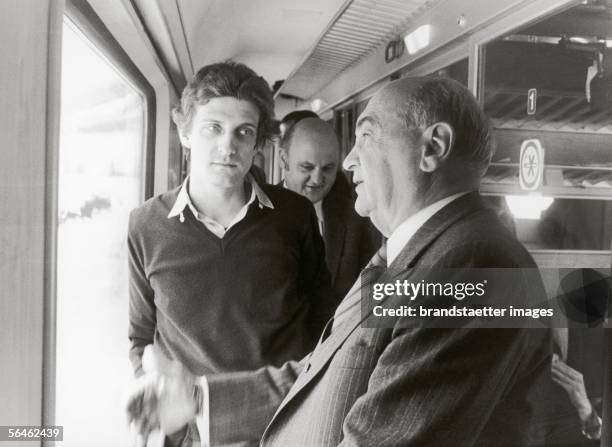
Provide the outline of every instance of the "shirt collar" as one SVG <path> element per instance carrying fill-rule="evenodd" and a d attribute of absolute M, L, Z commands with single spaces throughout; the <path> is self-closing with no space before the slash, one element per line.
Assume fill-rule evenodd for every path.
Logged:
<path fill-rule="evenodd" d="M 249 171 L 245 177 L 248 182 L 252 185 L 252 190 L 255 194 L 259 203 L 261 208 L 264 206 L 274 210 L 273 204 L 270 199 L 257 183 Z"/>
<path fill-rule="evenodd" d="M 314 207 L 318 218 L 321 222 L 322 221 L 324 220 L 324 216 L 322 204 L 322 200 L 319 201 L 313 204 Z"/>
<path fill-rule="evenodd" d="M 396 228 L 388 239 L 387 244 L 387 266 L 391 265 L 405 246 L 414 235 L 423 225 L 426 221 L 443 208 L 450 203 L 461 196 L 469 192 L 462 192 L 444 198 L 422 209 L 407 219 Z"/>
<path fill-rule="evenodd" d="M 167 217 L 171 218 L 179 216 L 183 222 L 182 214 L 185 208 L 188 207 L 196 217 L 198 215 L 197 211 L 190 198 L 188 192 L 189 175 L 183 183 L 180 189 L 175 202 Z M 245 179 L 251 186 L 251 195 L 246 205 L 248 205 L 254 202 L 255 198 L 258 200 L 260 208 L 267 207 L 271 209 L 274 209 L 273 203 L 257 183 L 250 173 L 246 174 Z"/>

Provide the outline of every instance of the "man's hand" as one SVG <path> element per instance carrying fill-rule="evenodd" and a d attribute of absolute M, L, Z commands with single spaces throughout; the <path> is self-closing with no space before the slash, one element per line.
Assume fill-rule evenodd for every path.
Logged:
<path fill-rule="evenodd" d="M 151 432 L 159 428 L 169 436 L 181 431 L 196 415 L 196 404 L 193 391 L 196 379 L 177 362 L 168 360 L 158 349 L 152 346 L 147 346 L 143 359 L 143 367 L 146 373 L 135 382 L 127 401 L 127 408 L 128 423 L 133 424 L 137 433 L 146 441 Z"/>
<path fill-rule="evenodd" d="M 601 434 L 602 422 L 587 396 L 583 375 L 578 371 L 574 369 L 561 360 L 556 354 L 553 354 L 553 358 L 551 367 L 552 379 L 566 391 L 572 404 L 577 411 L 582 425 L 582 432 L 585 437 L 592 440 L 600 440 Z"/>
<path fill-rule="evenodd" d="M 578 412 L 581 421 L 586 420 L 590 415 L 592 411 L 592 407 L 587 395 L 585 386 L 583 376 L 580 372 L 574 369 L 561 360 L 556 354 L 553 354 L 551 371 L 553 380 L 566 391 L 571 402 L 574 407 Z"/>
<path fill-rule="evenodd" d="M 158 406 L 159 402 L 158 395 L 158 377 L 153 374 L 146 374 L 135 381 L 126 402 L 126 408 L 128 423 L 132 428 L 136 437 L 135 443 L 136 447 L 145 446 L 151 433 L 159 429 L 160 425 L 158 411 Z"/>
<path fill-rule="evenodd" d="M 189 375 L 180 374 L 178 375 L 161 375 L 160 380 L 159 413 L 159 420 L 160 426 L 164 433 L 171 435 L 184 429 L 189 422 L 193 421 L 196 415 L 196 403 L 194 399 L 194 388 L 195 382 L 193 377 Z"/>

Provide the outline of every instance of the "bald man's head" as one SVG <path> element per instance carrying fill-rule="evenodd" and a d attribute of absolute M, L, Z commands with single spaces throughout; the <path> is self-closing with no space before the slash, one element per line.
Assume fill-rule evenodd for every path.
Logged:
<path fill-rule="evenodd" d="M 459 161 L 472 168 L 476 176 L 480 177 L 487 170 L 492 154 L 490 129 L 488 120 L 476 99 L 468 89 L 455 80 L 442 77 L 429 76 L 418 78 L 405 78 L 392 82 L 380 91 L 373 100 L 386 110 L 395 112 L 405 124 L 407 128 L 425 128 L 436 122 L 446 122 L 453 130 L 454 135 L 451 156 L 455 161 Z"/>
<path fill-rule="evenodd" d="M 310 110 L 296 110 L 289 113 L 283 117 L 280 123 L 280 130 L 281 136 L 284 136 L 290 128 L 298 122 L 304 119 L 309 118 L 319 118 L 319 116 L 314 112 Z"/>
<path fill-rule="evenodd" d="M 306 118 L 295 124 L 283 140 L 281 150 L 281 156 L 285 173 L 285 183 L 288 188 L 310 199 L 312 203 L 317 203 L 329 193 L 335 181 L 340 161 L 339 144 L 333 129 L 329 125 L 319 118 Z"/>
<path fill-rule="evenodd" d="M 456 194 L 478 189 L 481 177 L 487 168 L 491 155 L 487 119 L 472 94 L 458 82 L 442 77 L 425 77 L 421 78 L 404 78 L 390 83 L 373 96 L 357 120 L 355 145 L 344 161 L 344 168 L 352 172 L 357 194 L 355 207 L 358 214 L 369 217 L 382 234 L 388 237 L 404 221 L 437 201 Z"/>

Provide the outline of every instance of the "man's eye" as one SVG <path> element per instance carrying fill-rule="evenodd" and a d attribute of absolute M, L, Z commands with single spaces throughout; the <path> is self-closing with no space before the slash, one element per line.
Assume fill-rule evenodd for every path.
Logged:
<path fill-rule="evenodd" d="M 211 123 L 203 126 L 202 129 L 203 132 L 214 134 L 219 133 L 223 130 L 222 129 L 220 125 L 215 123 Z"/>
<path fill-rule="evenodd" d="M 356 141 L 360 141 L 365 139 L 371 136 L 371 133 L 368 131 L 361 130 L 356 132 Z"/>
<path fill-rule="evenodd" d="M 240 135 L 250 137 L 255 136 L 255 131 L 254 129 L 249 127 L 250 128 L 243 128 L 239 130 Z"/>
<path fill-rule="evenodd" d="M 308 172 L 312 171 L 312 167 L 308 166 L 303 166 L 302 165 L 298 166 L 298 168 L 300 171 L 305 173 Z"/>

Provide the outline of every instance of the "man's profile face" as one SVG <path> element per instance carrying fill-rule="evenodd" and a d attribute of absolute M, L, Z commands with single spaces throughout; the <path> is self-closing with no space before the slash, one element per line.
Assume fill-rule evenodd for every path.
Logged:
<path fill-rule="evenodd" d="M 386 88 L 373 97 L 357 121 L 355 145 L 344 161 L 344 169 L 354 172 L 353 180 L 356 185 L 357 199 L 354 207 L 359 215 L 369 217 L 382 234 L 388 237 L 400 223 L 420 209 L 422 198 L 421 186 L 423 174 L 419 167 L 421 150 L 420 131 L 408 129 L 400 114 L 401 106 L 401 95 L 397 95 L 393 88 Z"/>
<path fill-rule="evenodd" d="M 241 185 L 252 163 L 256 141 L 259 113 L 257 107 L 249 101 L 241 100 L 231 97 L 220 97 L 211 99 L 205 104 L 197 105 L 195 113 L 190 128 L 181 134 L 181 140 L 186 147 L 190 148 L 191 156 L 191 164 L 190 175 L 195 178 L 212 186 L 227 188 Z"/>
<path fill-rule="evenodd" d="M 305 131 L 301 132 L 297 131 L 291 140 L 289 151 L 283 151 L 286 187 L 308 198 L 312 203 L 316 203 L 323 199 L 330 191 L 335 181 L 339 163 L 339 150 L 337 141 L 324 135 L 318 135 Z"/>

